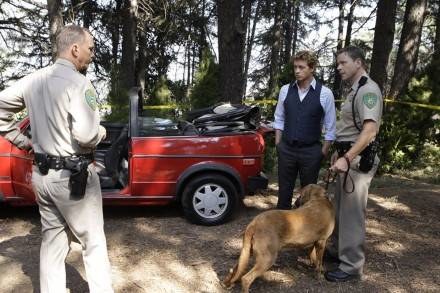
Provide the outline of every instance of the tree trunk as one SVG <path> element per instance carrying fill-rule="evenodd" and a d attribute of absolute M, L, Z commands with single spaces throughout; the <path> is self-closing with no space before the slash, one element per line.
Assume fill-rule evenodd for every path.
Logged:
<path fill-rule="evenodd" d="M 118 62 L 118 56 L 120 37 L 121 15 L 122 0 L 117 0 L 116 3 L 115 11 L 114 11 L 112 20 L 113 22 L 111 26 L 112 26 L 111 32 L 112 52 L 112 64 L 115 66 Z"/>
<path fill-rule="evenodd" d="M 406 6 L 404 20 L 400 42 L 395 65 L 394 70 L 394 74 L 391 86 L 390 95 L 393 98 L 399 97 L 405 93 L 409 80 L 414 74 L 417 62 L 418 53 L 421 37 L 423 24 L 425 19 L 426 13 L 427 0 L 408 0 Z"/>
<path fill-rule="evenodd" d="M 90 1 L 85 1 L 83 5 L 83 25 L 85 28 L 89 28 L 92 23 L 94 19 L 93 14 L 93 3 Z"/>
<path fill-rule="evenodd" d="M 434 45 L 434 52 L 430 63 L 426 69 L 426 76 L 428 80 L 428 88 L 426 88 L 425 92 L 431 92 L 426 103 L 431 104 L 438 104 L 438 94 L 440 90 L 440 52 L 438 51 L 440 48 L 440 0 L 435 0 L 430 3 L 435 5 L 436 10 L 430 12 L 434 19 L 435 28 Z M 436 122 L 433 118 L 437 111 L 430 109 L 424 109 L 417 117 L 417 123 L 420 127 L 417 132 L 418 134 L 417 143 L 415 147 L 413 159 L 419 158 L 422 151 L 426 148 L 425 143 L 428 139 L 435 141 L 435 135 L 432 131 L 436 129 L 435 126 Z"/>
<path fill-rule="evenodd" d="M 221 0 L 217 0 L 218 24 L 218 43 L 219 59 L 220 81 L 220 89 L 222 100 L 234 103 L 242 103 L 243 75 L 244 43 L 244 35 L 246 31 L 241 15 L 241 1 Z"/>
<path fill-rule="evenodd" d="M 187 85 L 186 82 L 186 70 L 187 66 L 186 68 L 187 60 L 187 52 L 188 48 L 186 44 L 186 42 L 185 41 L 183 59 L 183 64 L 182 79 L 182 83 L 183 85 Z M 189 89 L 188 86 L 187 88 Z"/>
<path fill-rule="evenodd" d="M 188 31 L 188 35 L 186 43 L 187 49 L 186 48 L 187 53 L 187 57 L 186 55 L 188 67 L 187 76 L 187 82 L 188 90 L 189 92 L 192 83 L 191 79 L 192 73 L 192 67 L 191 56 L 193 52 L 192 51 L 192 42 L 193 26 L 191 21 L 189 24 Z M 193 7 L 189 6 L 189 15 L 190 19 L 194 19 Z"/>
<path fill-rule="evenodd" d="M 371 78 L 378 84 L 382 92 L 385 93 L 384 89 L 386 88 L 387 80 L 387 69 L 389 61 L 389 57 L 392 49 L 394 37 L 396 15 L 397 1 L 379 0 L 377 9 L 374 39 L 370 73 Z"/>
<path fill-rule="evenodd" d="M 431 87 L 431 92 L 432 92 L 429 103 L 435 104 L 438 100 L 438 94 L 440 91 L 440 0 L 436 0 L 437 4 L 437 11 L 433 12 L 433 14 L 435 21 L 435 28 L 434 51 L 430 66 L 428 66 L 427 75 L 430 81 Z M 431 117 L 431 114 L 426 116 Z"/>
<path fill-rule="evenodd" d="M 129 90 L 131 87 L 135 86 L 136 79 L 135 68 L 136 46 L 136 22 L 137 0 L 124 0 L 124 18 L 122 32 L 123 37 L 122 44 L 122 52 L 120 72 L 120 78 L 122 86 L 125 90 Z"/>
<path fill-rule="evenodd" d="M 284 64 L 288 64 L 290 61 L 291 54 L 292 48 L 292 44 L 293 34 L 292 36 L 293 28 L 292 28 L 295 9 L 295 2 L 290 0 L 287 0 L 286 14 L 285 25 L 285 31 L 284 54 L 283 61 L 284 59 Z"/>
<path fill-rule="evenodd" d="M 338 7 L 339 11 L 338 24 L 338 29 L 337 46 L 337 50 L 339 50 L 343 48 L 343 36 L 344 24 L 345 12 L 344 8 L 345 2 L 347 0 L 339 0 Z"/>
<path fill-rule="evenodd" d="M 296 53 L 297 41 L 298 37 L 298 33 L 299 29 L 298 29 L 300 22 L 300 10 L 298 4 L 295 9 L 295 12 L 293 22 L 293 36 L 291 54 L 293 57 Z"/>
<path fill-rule="evenodd" d="M 191 41 L 190 37 L 188 37 L 187 44 L 187 64 L 188 68 L 187 75 L 187 80 L 188 90 L 191 86 L 191 51 Z M 191 32 L 190 33 L 191 35 Z"/>
<path fill-rule="evenodd" d="M 62 0 L 47 0 L 47 4 L 49 21 L 49 34 L 51 45 L 52 61 L 55 61 L 57 53 L 56 42 L 56 37 L 63 26 L 63 20 L 62 11 L 63 7 Z"/>
<path fill-rule="evenodd" d="M 205 14 L 206 6 L 206 0 L 202 0 L 202 5 L 200 13 L 201 20 L 199 23 L 199 32 L 200 36 L 198 46 L 198 56 L 199 62 L 202 60 L 203 52 L 206 47 L 207 47 L 206 32 L 205 28 L 206 22 Z"/>
<path fill-rule="evenodd" d="M 440 58 L 440 0 L 437 0 L 437 11 L 435 15 L 435 22 L 436 30 L 434 44 L 434 49 L 433 60 L 437 61 L 437 64 L 439 64 Z"/>
<path fill-rule="evenodd" d="M 261 0 L 257 0 L 257 4 L 254 17 L 253 19 L 253 23 L 252 28 L 250 34 L 247 39 L 246 52 L 245 64 L 244 68 L 243 81 L 243 88 L 242 92 L 246 95 L 247 81 L 248 73 L 250 60 L 251 56 L 253 42 L 254 42 L 256 26 L 259 20 L 260 14 L 260 10 L 262 1 Z"/>
<path fill-rule="evenodd" d="M 142 95 L 145 91 L 146 79 L 146 75 L 145 75 L 147 68 L 147 37 L 145 32 L 139 32 L 138 37 L 139 40 L 138 51 L 137 73 L 137 84 L 141 89 Z"/>
<path fill-rule="evenodd" d="M 271 51 L 270 70 L 269 82 L 268 86 L 269 94 L 271 96 L 275 95 L 277 84 L 278 86 L 279 68 L 280 53 L 282 30 L 282 19 L 281 15 L 282 9 L 282 0 L 277 0 L 275 4 L 275 11 L 274 20 L 273 35 L 272 37 L 273 39 Z"/>
<path fill-rule="evenodd" d="M 194 84 L 194 79 L 196 58 L 197 54 L 196 49 L 197 51 L 196 45 L 194 42 L 192 45 L 192 56 L 191 71 L 192 71 L 191 78 L 191 84 Z M 166 74 L 166 70 L 167 70 L 168 65 L 167 63 L 167 67 L 164 68 L 165 70 L 164 74 Z"/>
<path fill-rule="evenodd" d="M 357 0 L 350 0 L 350 8 L 349 13 L 347 17 L 347 28 L 345 42 L 344 47 L 346 47 L 350 46 L 351 41 L 352 27 L 354 19 L 354 12 Z M 392 2 L 394 1 L 389 1 Z"/>
<path fill-rule="evenodd" d="M 243 12 L 242 21 L 245 25 L 246 29 L 246 31 L 249 25 L 248 23 L 250 19 L 252 6 L 252 0 L 243 0 Z M 244 35 L 245 40 L 246 39 L 246 35 Z"/>
<path fill-rule="evenodd" d="M 344 18 L 344 14 L 345 16 L 344 10 L 345 0 L 339 0 L 338 6 L 339 10 L 338 25 L 338 32 L 337 47 L 337 51 L 338 51 L 343 48 L 343 40 Z M 337 70 L 336 65 L 334 69 L 335 73 L 335 80 L 333 88 L 333 92 L 336 99 L 340 98 L 341 94 L 341 78 Z"/>

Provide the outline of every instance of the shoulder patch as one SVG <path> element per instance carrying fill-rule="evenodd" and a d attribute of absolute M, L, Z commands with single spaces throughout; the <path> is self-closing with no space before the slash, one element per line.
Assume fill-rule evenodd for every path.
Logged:
<path fill-rule="evenodd" d="M 97 101 L 96 94 L 94 90 L 89 88 L 85 92 L 85 99 L 90 108 L 94 111 L 96 110 L 97 106 Z"/>
<path fill-rule="evenodd" d="M 377 103 L 378 99 L 378 96 L 374 93 L 371 92 L 364 94 L 362 98 L 363 99 L 363 103 L 367 106 L 368 109 L 372 109 Z"/>

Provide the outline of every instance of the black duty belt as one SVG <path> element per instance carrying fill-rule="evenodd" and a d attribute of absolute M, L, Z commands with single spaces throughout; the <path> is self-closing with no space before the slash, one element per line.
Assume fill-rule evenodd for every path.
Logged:
<path fill-rule="evenodd" d="M 94 158 L 93 154 L 82 154 L 71 156 L 63 157 L 57 156 L 53 156 L 43 153 L 34 153 L 34 161 L 40 172 L 43 176 L 48 174 L 49 170 L 52 169 L 58 170 L 63 169 L 70 170 L 71 174 L 69 178 L 69 187 L 71 192 L 70 195 L 76 197 L 83 197 L 85 193 L 87 185 L 88 173 L 88 168 L 89 164 L 93 162 Z"/>
<path fill-rule="evenodd" d="M 311 142 L 305 142 L 294 140 L 292 141 L 284 140 L 285 143 L 290 146 L 295 147 L 301 148 L 313 146 L 319 143 L 319 141 Z"/>
<path fill-rule="evenodd" d="M 60 157 L 62 156 L 53 156 L 47 155 L 47 160 L 48 168 L 57 170 L 64 169 L 70 169 L 69 162 L 76 161 L 90 161 L 90 163 L 95 160 L 94 159 L 94 155 L 93 153 L 91 154 L 85 154 L 70 156 Z"/>

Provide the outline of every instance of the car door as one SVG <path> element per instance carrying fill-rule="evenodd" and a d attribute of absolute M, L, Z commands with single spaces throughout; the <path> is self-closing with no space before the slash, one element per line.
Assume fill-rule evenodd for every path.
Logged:
<path fill-rule="evenodd" d="M 20 149 L 13 145 L 12 144 L 10 158 L 11 173 L 12 183 L 15 195 L 25 202 L 35 202 L 35 195 L 32 188 L 31 177 L 32 179 L 32 173 L 33 155 L 28 151 Z M 22 131 L 22 133 L 30 137 L 30 127 L 29 122 L 26 117 L 23 121 L 19 122 L 20 128 Z"/>

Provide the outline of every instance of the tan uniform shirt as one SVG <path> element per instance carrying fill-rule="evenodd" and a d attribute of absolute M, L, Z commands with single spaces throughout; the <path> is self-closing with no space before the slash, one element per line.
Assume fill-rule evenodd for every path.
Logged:
<path fill-rule="evenodd" d="M 364 120 L 374 120 L 377 124 L 377 133 L 379 130 L 383 108 L 383 100 L 381 92 L 377 84 L 370 78 L 366 76 L 368 78 L 367 83 L 360 87 L 355 99 L 355 117 L 357 125 L 361 130 Z M 352 108 L 352 103 L 354 95 L 358 87 L 358 81 L 356 81 L 351 88 L 344 103 L 341 107 L 341 116 L 336 125 L 336 141 L 356 141 L 360 133 L 360 132 L 353 123 Z"/>
<path fill-rule="evenodd" d="M 25 146 L 27 138 L 19 133 L 13 120 L 13 113 L 20 112 L 26 105 L 30 119 L 33 150 L 38 153 L 42 152 L 55 156 L 70 156 L 74 154 L 90 153 L 105 135 L 105 129 L 99 125 L 100 121 L 97 106 L 95 89 L 87 78 L 76 70 L 74 65 L 68 60 L 59 58 L 53 65 L 39 70 L 21 79 L 0 93 L 0 134 L 4 136 L 19 147 Z"/>

